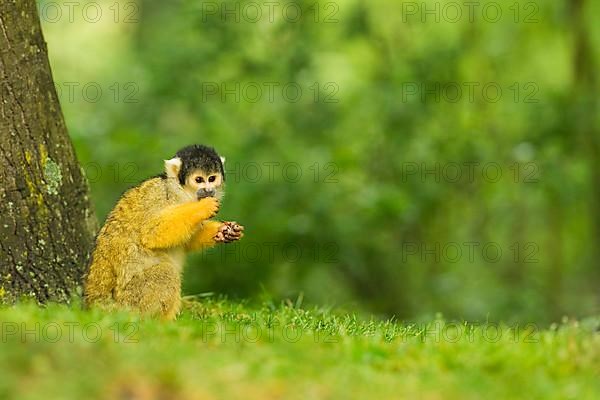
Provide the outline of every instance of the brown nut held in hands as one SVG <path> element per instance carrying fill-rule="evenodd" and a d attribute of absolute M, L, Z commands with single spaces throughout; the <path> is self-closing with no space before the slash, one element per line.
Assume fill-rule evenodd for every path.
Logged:
<path fill-rule="evenodd" d="M 238 240 L 242 238 L 243 236 L 244 227 L 233 221 L 234 222 L 224 222 L 215 236 L 214 239 L 217 242 L 226 243 L 230 243 Z"/>

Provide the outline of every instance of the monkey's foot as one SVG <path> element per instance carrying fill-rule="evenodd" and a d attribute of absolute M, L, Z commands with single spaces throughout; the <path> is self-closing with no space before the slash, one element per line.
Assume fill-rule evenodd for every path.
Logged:
<path fill-rule="evenodd" d="M 219 243 L 228 243 L 239 240 L 243 237 L 243 233 L 244 227 L 236 222 L 223 222 L 217 233 L 214 237 L 214 240 Z"/>

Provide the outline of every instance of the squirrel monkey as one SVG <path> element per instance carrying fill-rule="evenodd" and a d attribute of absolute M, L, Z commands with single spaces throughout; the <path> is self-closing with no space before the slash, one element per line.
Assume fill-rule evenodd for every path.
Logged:
<path fill-rule="evenodd" d="M 192 145 L 179 150 L 173 158 L 164 162 L 165 173 L 147 180 L 127 191 L 112 210 L 97 237 L 85 283 L 84 295 L 86 304 L 115 305 L 134 309 L 145 315 L 159 316 L 168 320 L 175 319 L 180 309 L 181 301 L 181 274 L 186 253 L 210 247 L 217 243 L 228 243 L 242 238 L 244 228 L 235 222 L 221 222 L 210 219 L 217 214 L 224 191 L 224 161 L 213 148 L 201 145 Z"/>

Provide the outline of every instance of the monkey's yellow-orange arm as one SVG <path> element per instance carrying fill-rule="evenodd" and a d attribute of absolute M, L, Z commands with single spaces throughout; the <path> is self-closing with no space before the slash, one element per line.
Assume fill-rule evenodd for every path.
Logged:
<path fill-rule="evenodd" d="M 150 249 L 169 248 L 185 245 L 190 241 L 192 237 L 196 232 L 201 222 L 213 216 L 216 211 L 213 203 L 209 203 L 204 201 L 198 201 L 181 205 L 171 206 L 165 209 L 155 216 L 150 218 L 142 228 L 142 235 L 141 239 L 142 245 Z"/>
<path fill-rule="evenodd" d="M 188 251 L 195 251 L 200 250 L 211 247 L 216 244 L 214 237 L 218 232 L 219 228 L 224 224 L 218 221 L 209 221 L 204 222 L 199 230 L 192 236 L 191 241 L 187 244 L 186 249 Z"/>

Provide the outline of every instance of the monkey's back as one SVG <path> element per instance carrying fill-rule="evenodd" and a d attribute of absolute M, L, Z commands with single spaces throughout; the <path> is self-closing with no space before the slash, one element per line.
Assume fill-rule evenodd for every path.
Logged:
<path fill-rule="evenodd" d="M 159 255 L 143 246 L 141 241 L 142 230 L 147 228 L 152 216 L 170 204 L 168 185 L 165 178 L 157 177 L 147 180 L 125 192 L 110 213 L 104 225 L 97 236 L 86 280 L 85 297 L 87 304 L 109 301 L 118 297 L 120 289 L 125 286 L 130 279 L 145 268 L 159 261 Z"/>

